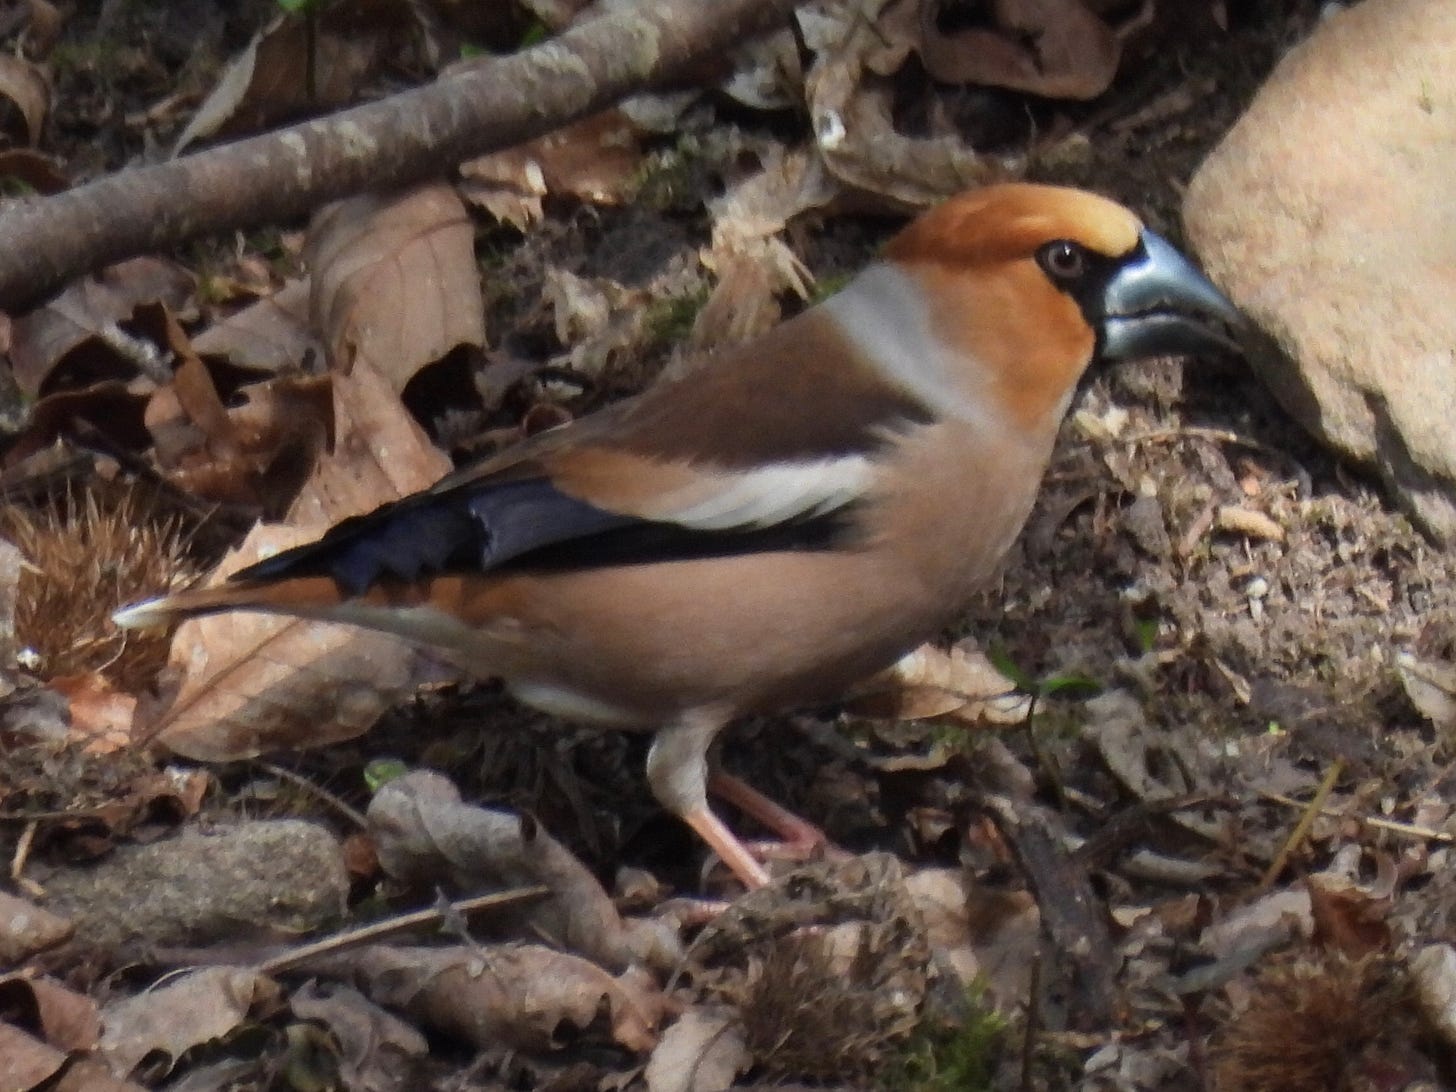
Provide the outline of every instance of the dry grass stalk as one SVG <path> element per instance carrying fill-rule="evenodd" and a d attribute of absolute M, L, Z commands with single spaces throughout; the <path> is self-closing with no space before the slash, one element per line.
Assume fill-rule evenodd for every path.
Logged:
<path fill-rule="evenodd" d="M 773 1073 L 801 1079 L 836 1081 L 862 1077 L 878 1070 L 905 1040 L 914 1025 L 884 982 L 884 962 L 895 959 L 894 952 L 880 952 L 862 938 L 847 961 L 835 954 L 831 941 L 823 934 L 797 933 L 773 941 L 761 959 L 753 959 L 739 1003 L 746 1042 L 755 1058 Z"/>

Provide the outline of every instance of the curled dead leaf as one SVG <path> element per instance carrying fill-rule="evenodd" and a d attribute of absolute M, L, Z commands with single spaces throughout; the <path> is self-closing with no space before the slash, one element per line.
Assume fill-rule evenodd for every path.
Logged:
<path fill-rule="evenodd" d="M 175 697 L 153 720 L 161 741 L 179 753 L 203 760 L 235 759 L 281 748 L 321 745 L 360 735 L 394 702 L 422 682 L 425 660 L 404 641 L 376 631 L 238 612 L 190 621 L 177 628 L 170 661 L 180 680 Z M 215 582 L 267 554 L 310 539 L 338 521 L 433 484 L 450 465 L 410 417 L 385 378 L 361 358 L 349 374 L 333 376 L 334 414 L 338 439 L 334 451 L 322 460 L 295 502 L 287 525 L 259 525 L 213 574 Z"/>
<path fill-rule="evenodd" d="M 1456 664 L 1446 661 L 1420 659 L 1408 652 L 1401 652 L 1396 655 L 1396 671 L 1407 696 L 1419 712 L 1437 728 L 1448 731 L 1456 727 Z"/>
<path fill-rule="evenodd" d="M 648 1092 L 723 1092 L 733 1086 L 738 1075 L 746 1071 L 754 1061 L 744 1041 L 742 1030 L 729 1012 L 707 1008 L 695 1008 L 687 1011 L 666 1030 L 648 1062 L 644 1074 Z"/>
<path fill-rule="evenodd" d="M 72 736 L 84 740 L 85 751 L 94 754 L 105 754 L 126 746 L 131 742 L 137 704 L 135 695 L 119 690 L 101 672 L 89 672 L 84 674 L 52 678 L 48 684 L 67 700 Z"/>
<path fill-rule="evenodd" d="M 1111 29 L 1079 0 L 993 0 L 990 26 L 942 32 L 937 24 L 940 5 L 929 0 L 921 5 L 919 52 L 929 74 L 943 83 L 997 86 L 1051 98 L 1086 100 L 1097 97 L 1111 84 L 1120 60 L 1120 43 Z"/>
<path fill-rule="evenodd" d="M 523 231 L 539 221 L 543 214 L 542 199 L 549 195 L 574 197 L 597 204 L 618 204 L 629 195 L 642 167 L 641 128 L 620 109 L 610 109 L 523 144 L 461 163 L 462 192 L 469 201 Z"/>
<path fill-rule="evenodd" d="M 10 105 L 12 116 L 4 122 L 4 127 L 17 143 L 33 146 L 38 143 L 50 108 L 51 94 L 50 82 L 41 68 L 28 60 L 10 53 L 2 53 L 0 57 L 0 96 Z"/>
<path fill-rule="evenodd" d="M 893 667 L 856 686 L 852 694 L 850 709 L 863 715 L 890 719 L 909 720 L 948 716 L 965 723 L 1009 724 L 1023 721 L 1030 709 L 1029 697 L 1017 692 L 1016 684 L 993 665 L 980 650 L 957 647 L 942 650 L 927 644 L 904 656 Z"/>
<path fill-rule="evenodd" d="M 8 1024 L 0 1023 L 0 1057 L 5 1060 L 5 1078 L 8 1086 L 26 1092 L 46 1087 L 51 1078 L 60 1071 L 67 1061 L 65 1054 Z"/>
<path fill-rule="evenodd" d="M 493 879 L 508 886 L 540 884 L 551 890 L 552 899 L 529 907 L 532 928 L 605 966 L 623 968 L 638 960 L 671 967 L 682 954 L 677 950 L 659 951 L 661 939 L 656 931 L 632 929 L 620 916 L 607 892 L 587 868 L 537 823 L 527 823 L 513 813 L 466 804 L 453 784 L 441 775 L 419 770 L 389 782 L 377 792 L 367 812 L 382 868 L 393 877 L 431 885 L 447 878 L 463 888 L 474 889 Z"/>
<path fill-rule="evenodd" d="M 13 320 L 11 358 L 17 383 L 26 394 L 37 397 L 110 379 L 126 381 L 141 372 L 159 383 L 171 375 L 157 346 L 130 337 L 119 327 L 141 304 L 160 303 L 178 314 L 190 303 L 196 279 L 176 263 L 145 257 L 121 262 L 71 284 L 57 298 Z"/>
<path fill-rule="evenodd" d="M 95 1001 L 51 979 L 22 973 L 7 975 L 0 979 L 0 1008 L 8 1014 L 22 1014 L 26 1029 L 37 1034 L 50 1046 L 67 1051 L 88 1051 L 96 1048 L 101 1032 L 101 1024 Z"/>
<path fill-rule="evenodd" d="M 1315 930 L 1314 939 L 1325 949 L 1338 952 L 1353 959 L 1391 950 L 1393 935 L 1389 917 L 1394 907 L 1393 890 L 1382 891 L 1357 883 L 1348 877 L 1332 872 L 1323 872 L 1308 876 L 1304 882 L 1310 898 L 1310 908 Z"/>
<path fill-rule="evenodd" d="M 798 12 L 805 43 L 816 57 L 804 83 L 818 152 L 831 175 L 857 194 L 875 197 L 886 209 L 904 211 L 923 208 L 937 200 L 970 187 L 1019 172 L 1017 163 L 981 156 L 957 136 L 910 137 L 897 130 L 892 119 L 893 88 L 876 74 L 876 65 L 883 65 L 886 41 L 879 26 L 889 5 L 886 0 L 867 0 L 863 3 Z"/>
<path fill-rule="evenodd" d="M 74 927 L 68 920 L 6 892 L 0 892 L 0 964 L 16 967 L 35 954 L 56 946 L 74 935 Z"/>
<path fill-rule="evenodd" d="M 70 187 L 70 180 L 63 166 L 52 157 L 28 148 L 12 148 L 0 151 L 0 179 L 12 179 L 43 195 L 49 195 L 61 192 Z"/>
<path fill-rule="evenodd" d="M 483 303 L 474 252 L 474 227 L 455 189 L 444 185 L 428 185 L 388 197 L 365 195 L 334 203 L 315 216 L 305 250 L 312 272 L 310 313 L 327 346 L 331 368 L 347 370 L 356 361 L 367 361 L 400 392 L 419 371 L 459 346 L 485 346 Z"/>
<path fill-rule="evenodd" d="M 532 1053 L 550 1052 L 571 1041 L 604 1035 L 627 1050 L 644 1054 L 657 1044 L 656 1028 L 661 1024 L 666 998 L 641 972 L 629 971 L 615 978 L 586 959 L 537 945 L 504 945 L 466 948 L 401 948 L 377 946 L 346 955 L 361 989 L 379 1003 L 405 1011 L 429 1027 L 482 1048 L 498 1048 L 501 1044 Z"/>
<path fill-rule="evenodd" d="M 352 103 L 363 81 L 386 54 L 391 41 L 408 21 L 403 9 L 394 13 L 390 5 L 358 3 L 351 0 L 309 15 L 283 14 L 261 30 L 232 62 L 182 132 L 173 148 L 174 156 L 198 140 L 256 131 L 308 112 L 322 112 Z"/>
<path fill-rule="evenodd" d="M 225 359 L 233 366 L 260 372 L 277 372 L 286 368 L 304 368 L 311 358 L 322 361 L 323 346 L 309 326 L 309 304 L 311 285 L 308 278 L 296 278 L 276 292 L 256 301 L 210 327 L 192 340 L 197 354 Z"/>
<path fill-rule="evenodd" d="M 191 1048 L 227 1036 L 254 1014 L 267 1011 L 277 1004 L 281 991 L 275 981 L 248 968 L 221 966 L 192 971 L 154 990 L 119 1000 L 105 1008 L 101 1050 L 118 1074 L 129 1075 L 145 1057 L 160 1055 L 169 1065 Z"/>
<path fill-rule="evenodd" d="M 346 1088 L 379 1089 L 398 1086 L 397 1074 L 391 1065 L 396 1056 L 418 1057 L 428 1054 L 429 1044 L 419 1031 L 381 1008 L 352 988 L 335 984 L 322 986 L 309 981 L 290 995 L 289 1006 L 296 1017 L 323 1024 L 338 1042 L 340 1075 Z"/>

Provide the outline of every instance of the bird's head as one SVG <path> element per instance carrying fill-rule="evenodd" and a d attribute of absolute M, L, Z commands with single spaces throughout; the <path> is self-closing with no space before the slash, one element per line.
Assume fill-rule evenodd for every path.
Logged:
<path fill-rule="evenodd" d="M 1028 424 L 1060 411 L 1084 370 L 1096 358 L 1115 360 L 1204 351 L 1238 351 L 1239 312 L 1207 278 L 1163 238 L 1145 227 L 1133 213 L 1113 201 L 1081 190 L 1033 184 L 1001 184 L 966 192 L 923 214 L 887 244 L 886 256 L 922 284 L 937 334 L 989 373 L 997 395 L 1015 419 Z"/>

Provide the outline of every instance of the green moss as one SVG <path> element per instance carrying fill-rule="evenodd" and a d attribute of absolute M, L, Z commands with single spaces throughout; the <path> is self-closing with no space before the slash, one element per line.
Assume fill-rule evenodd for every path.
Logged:
<path fill-rule="evenodd" d="M 691 332 L 698 315 L 707 301 L 709 292 L 704 289 L 677 296 L 671 296 L 654 301 L 647 309 L 643 322 L 644 343 L 651 347 L 666 347 L 676 345 L 685 340 Z"/>
<path fill-rule="evenodd" d="M 934 1026 L 928 1022 L 919 1029 L 886 1075 L 884 1086 L 894 1092 L 989 1092 L 1005 1043 L 1008 1025 L 1006 1019 L 986 1002 L 983 988 L 973 987 L 968 993 L 966 1014 L 959 1023 Z"/>
<path fill-rule="evenodd" d="M 78 42 L 66 41 L 59 42 L 48 59 L 53 72 L 57 77 L 79 71 L 93 71 L 108 75 L 117 65 L 123 47 L 105 39 Z"/>
<path fill-rule="evenodd" d="M 706 153 L 699 139 L 684 135 L 670 148 L 659 149 L 646 156 L 630 187 L 636 202 L 661 212 L 696 211 L 702 203 L 706 165 Z"/>
<path fill-rule="evenodd" d="M 813 286 L 809 301 L 810 305 L 817 304 L 837 293 L 851 281 L 855 274 L 850 271 L 819 278 Z"/>

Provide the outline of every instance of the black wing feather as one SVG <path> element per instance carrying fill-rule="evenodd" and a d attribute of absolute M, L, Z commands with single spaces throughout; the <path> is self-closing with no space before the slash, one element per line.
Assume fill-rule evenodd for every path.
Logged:
<path fill-rule="evenodd" d="M 674 523 L 646 520 L 602 509 L 561 492 L 545 477 L 481 482 L 441 492 L 423 493 L 341 522 L 316 541 L 275 555 L 236 573 L 232 580 L 242 582 L 312 576 L 331 576 L 346 595 L 357 596 L 382 579 L 415 580 L 430 574 L 518 569 L 586 568 L 792 549 L 825 549 L 840 541 L 849 528 L 845 510 L 760 529 L 694 530 Z"/>

